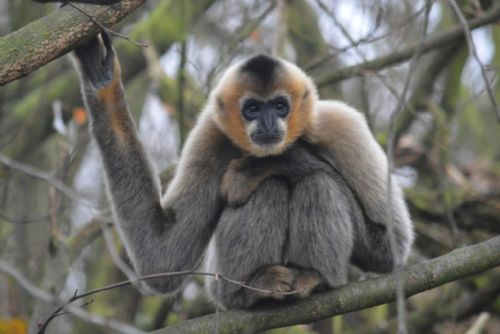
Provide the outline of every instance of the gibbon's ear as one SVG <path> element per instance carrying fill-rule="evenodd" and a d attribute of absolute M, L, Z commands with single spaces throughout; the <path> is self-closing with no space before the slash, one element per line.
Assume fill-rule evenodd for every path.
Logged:
<path fill-rule="evenodd" d="M 86 44 L 75 49 L 75 55 L 81 69 L 83 75 L 89 80 L 93 87 L 97 89 L 108 86 L 112 81 L 114 73 L 114 52 L 109 35 L 105 32 L 102 32 L 93 38 Z"/>

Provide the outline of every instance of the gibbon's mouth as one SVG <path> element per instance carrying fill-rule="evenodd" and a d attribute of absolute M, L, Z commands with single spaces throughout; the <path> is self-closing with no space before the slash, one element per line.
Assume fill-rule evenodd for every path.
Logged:
<path fill-rule="evenodd" d="M 252 141 L 256 144 L 263 146 L 269 146 L 277 144 L 282 141 L 283 137 L 283 134 L 279 133 L 280 134 L 266 135 L 252 134 L 251 137 Z"/>

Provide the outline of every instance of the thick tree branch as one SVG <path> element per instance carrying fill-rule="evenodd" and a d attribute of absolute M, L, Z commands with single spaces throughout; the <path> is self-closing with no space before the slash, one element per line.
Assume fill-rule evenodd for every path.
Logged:
<path fill-rule="evenodd" d="M 376 59 L 352 66 L 336 69 L 329 73 L 322 75 L 315 79 L 318 87 L 322 87 L 336 83 L 351 77 L 363 75 L 368 72 L 380 70 L 392 65 L 398 64 L 411 58 L 416 51 L 421 47 L 421 52 L 427 52 L 449 45 L 449 43 L 454 42 L 464 37 L 464 29 L 462 25 L 457 24 L 457 26 L 444 32 L 435 35 L 426 40 L 422 47 L 420 42 L 415 43 L 402 50 L 393 52 L 387 55 L 376 58 Z M 482 16 L 467 21 L 468 26 L 471 30 L 496 22 L 500 19 L 500 4 L 497 3 Z"/>
<path fill-rule="evenodd" d="M 61 9 L 30 24 L 0 39 L 0 86 L 22 77 L 53 60 L 65 54 L 86 41 L 101 29 L 89 16 L 70 6 L 66 6 Z M 77 5 L 103 26 L 109 27 L 118 22 L 138 8 L 146 0 L 122 0 L 116 4 L 109 6 L 87 5 L 81 4 Z"/>
<path fill-rule="evenodd" d="M 352 283 L 334 291 L 314 296 L 298 302 L 269 309 L 257 309 L 249 311 L 230 311 L 220 314 L 219 333 L 250 333 L 299 324 L 314 322 L 320 319 L 394 301 L 396 296 L 394 273 L 374 279 Z M 448 254 L 418 265 L 407 268 L 402 274 L 405 293 L 408 297 L 458 279 L 490 269 L 500 265 L 500 236 L 479 244 L 454 250 Z M 188 321 L 178 325 L 153 332 L 156 334 L 181 333 L 211 333 L 215 327 L 215 317 L 214 314 Z"/>

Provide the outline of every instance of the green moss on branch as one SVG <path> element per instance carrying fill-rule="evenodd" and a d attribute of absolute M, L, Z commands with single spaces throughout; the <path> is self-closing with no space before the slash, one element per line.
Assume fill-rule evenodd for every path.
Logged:
<path fill-rule="evenodd" d="M 47 63 L 65 54 L 80 45 L 84 43 L 101 29 L 90 17 L 70 6 L 65 6 L 59 10 L 32 23 L 0 39 L 0 86 L 28 74 Z M 118 22 L 139 7 L 146 0 L 124 0 L 112 6 L 102 6 L 78 4 L 79 7 L 90 15 L 98 22 L 104 26 L 111 26 Z"/>

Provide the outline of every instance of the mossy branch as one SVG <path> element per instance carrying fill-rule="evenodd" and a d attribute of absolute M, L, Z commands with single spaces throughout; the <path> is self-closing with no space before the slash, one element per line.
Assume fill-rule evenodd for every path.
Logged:
<path fill-rule="evenodd" d="M 84 43 L 101 30 L 99 25 L 93 22 L 92 18 L 103 26 L 108 27 L 118 22 L 138 8 L 146 0 L 123 0 L 115 4 L 108 6 L 79 4 L 78 7 L 90 15 L 88 15 L 71 6 L 66 6 L 0 39 L 0 86 L 25 76 L 38 68 L 67 53 L 76 47 Z"/>
<path fill-rule="evenodd" d="M 395 278 L 394 273 L 365 281 L 355 282 L 328 293 L 320 294 L 292 304 L 266 309 L 257 309 L 249 311 L 229 311 L 219 314 L 219 325 L 220 333 L 252 333 L 282 327 L 314 322 L 321 319 L 394 301 L 396 296 Z M 409 297 L 423 291 L 428 290 L 458 279 L 490 269 L 500 265 L 500 236 L 479 244 L 457 249 L 445 255 L 423 263 L 406 268 L 402 273 L 405 295 Z M 212 333 L 215 327 L 216 317 L 212 314 L 153 332 L 155 334 Z"/>

